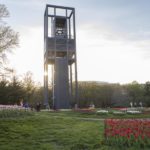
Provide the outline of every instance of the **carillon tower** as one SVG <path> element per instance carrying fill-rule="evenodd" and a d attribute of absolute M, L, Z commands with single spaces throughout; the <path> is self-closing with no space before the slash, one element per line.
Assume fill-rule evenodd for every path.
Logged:
<path fill-rule="evenodd" d="M 78 91 L 77 70 L 76 47 L 76 40 L 75 19 L 75 9 L 70 7 L 59 6 L 51 5 L 46 5 L 46 7 L 44 15 L 44 73 L 45 71 L 44 78 L 44 87 L 45 105 L 48 105 L 48 99 L 49 95 L 48 90 L 48 80 L 49 82 L 48 75 L 48 66 L 51 65 L 52 71 L 51 70 L 52 76 L 52 87 L 53 95 L 52 93 L 53 103 L 53 108 L 56 109 L 66 109 L 70 108 L 71 100 L 74 100 L 73 99 L 78 103 L 77 99 L 78 95 Z"/>

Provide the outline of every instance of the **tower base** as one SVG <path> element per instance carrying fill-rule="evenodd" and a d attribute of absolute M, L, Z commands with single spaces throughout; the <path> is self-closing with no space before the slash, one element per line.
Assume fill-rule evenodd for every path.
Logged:
<path fill-rule="evenodd" d="M 68 60 L 65 56 L 64 58 L 60 57 L 61 58 L 57 58 L 55 59 L 54 70 L 55 70 L 54 75 L 54 101 L 53 103 L 54 109 L 68 109 L 70 108 L 69 95 L 69 84 L 68 67 Z"/>

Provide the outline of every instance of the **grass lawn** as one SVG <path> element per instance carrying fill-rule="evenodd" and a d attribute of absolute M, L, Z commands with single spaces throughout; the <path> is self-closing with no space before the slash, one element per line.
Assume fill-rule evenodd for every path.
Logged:
<path fill-rule="evenodd" d="M 111 147 L 104 145 L 103 140 L 104 125 L 102 120 L 87 120 L 81 119 L 86 117 L 93 118 L 104 118 L 104 116 L 97 116 L 94 114 L 87 114 L 72 112 L 39 112 L 32 116 L 29 116 L 13 118 L 0 119 L 0 150 L 109 150 L 109 149 L 113 150 L 120 149 L 120 148 Z M 132 148 L 129 149 L 132 150 Z"/>
<path fill-rule="evenodd" d="M 95 121 L 76 120 L 76 119 L 61 117 L 53 117 L 51 116 L 53 115 L 48 112 L 40 112 L 42 113 L 37 113 L 33 116 L 26 117 L 22 118 L 10 119 L 1 119 L 0 122 L 0 150 L 55 150 L 66 150 L 91 149 L 96 149 L 100 148 L 101 141 L 103 136 L 103 122 Z"/>

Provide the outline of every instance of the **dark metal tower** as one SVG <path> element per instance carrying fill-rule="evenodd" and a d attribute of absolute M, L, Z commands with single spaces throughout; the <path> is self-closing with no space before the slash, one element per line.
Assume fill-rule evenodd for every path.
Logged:
<path fill-rule="evenodd" d="M 75 99 L 76 103 L 78 103 L 78 90 L 77 71 L 76 50 L 76 40 L 75 19 L 75 9 L 70 7 L 59 6 L 51 5 L 46 5 L 46 7 L 44 15 L 44 73 L 44 87 L 45 105 L 48 105 L 48 65 L 51 65 L 52 69 L 52 76 L 53 106 L 54 109 L 66 109 L 70 108 L 70 103 L 72 99 Z M 75 80 L 74 84 L 73 83 Z M 74 80 L 73 79 L 74 76 Z"/>

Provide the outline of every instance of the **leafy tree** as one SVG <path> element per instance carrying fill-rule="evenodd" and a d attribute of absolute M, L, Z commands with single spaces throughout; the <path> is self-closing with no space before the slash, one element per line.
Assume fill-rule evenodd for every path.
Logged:
<path fill-rule="evenodd" d="M 9 27 L 5 21 L 4 23 L 4 18 L 9 17 L 9 12 L 6 6 L 1 4 L 0 5 L 0 75 L 2 75 L 2 71 L 4 70 L 9 71 L 9 69 L 6 69 L 8 68 L 4 66 L 5 61 L 7 58 L 7 53 L 12 51 L 12 49 L 16 47 L 17 45 L 18 47 L 18 33 L 13 30 L 10 26 Z"/>
<path fill-rule="evenodd" d="M 133 104 L 133 106 L 138 106 L 140 102 L 143 102 L 144 90 L 144 86 L 143 85 L 138 83 L 139 82 L 134 81 L 130 84 L 126 85 L 126 89 L 128 93 L 129 97 L 129 103 L 132 102 Z"/>
<path fill-rule="evenodd" d="M 145 91 L 144 96 L 144 102 L 146 106 L 150 106 L 150 82 L 149 81 L 145 83 L 144 87 Z"/>
<path fill-rule="evenodd" d="M 97 107 L 110 107 L 112 104 L 112 100 L 113 90 L 112 85 L 106 84 L 102 84 L 98 82 L 79 82 L 79 106 L 82 107 L 87 107 L 91 104 L 93 104 Z"/>
<path fill-rule="evenodd" d="M 7 100 L 9 104 L 20 104 L 20 100 L 24 97 L 25 94 L 24 89 L 22 83 L 18 80 L 17 76 L 13 76 L 12 80 L 9 84 L 7 92 L 8 97 Z"/>
<path fill-rule="evenodd" d="M 31 72 L 27 72 L 24 76 L 23 80 L 23 84 L 25 92 L 24 102 L 29 102 L 27 103 L 33 104 L 34 102 L 34 93 L 36 89 L 35 84 L 33 80 L 33 74 Z"/>
<path fill-rule="evenodd" d="M 0 104 L 7 104 L 8 100 L 8 86 L 9 82 L 5 80 L 1 80 L 0 83 Z"/>
<path fill-rule="evenodd" d="M 145 94 L 146 96 L 150 96 L 150 82 L 148 82 L 150 81 L 146 82 L 144 87 L 145 89 Z"/>
<path fill-rule="evenodd" d="M 0 104 L 20 104 L 20 98 L 21 100 L 24 96 L 24 91 L 23 87 L 21 83 L 16 76 L 14 76 L 11 81 L 4 80 L 4 79 L 0 81 Z"/>

